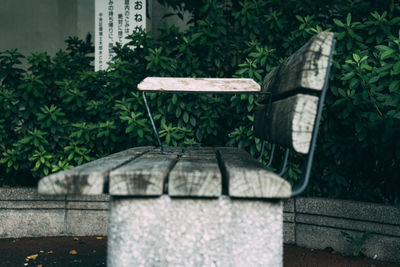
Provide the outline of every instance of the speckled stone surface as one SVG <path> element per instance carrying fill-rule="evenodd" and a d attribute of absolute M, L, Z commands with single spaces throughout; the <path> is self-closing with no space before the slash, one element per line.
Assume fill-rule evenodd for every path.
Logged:
<path fill-rule="evenodd" d="M 282 234 L 282 203 L 278 201 L 244 200 L 233 200 L 225 196 L 215 199 L 171 199 L 168 195 L 164 195 L 159 198 L 123 198 L 113 197 L 111 201 L 108 234 L 108 267 L 141 266 L 282 266 L 283 247 Z"/>

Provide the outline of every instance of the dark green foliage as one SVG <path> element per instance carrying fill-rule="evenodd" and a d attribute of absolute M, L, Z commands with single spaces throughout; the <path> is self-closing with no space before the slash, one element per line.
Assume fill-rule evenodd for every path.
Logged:
<path fill-rule="evenodd" d="M 137 83 L 147 76 L 198 77 L 249 77 L 259 82 L 270 71 L 318 32 L 328 30 L 336 33 L 337 44 L 312 179 L 308 193 L 312 195 L 394 203 L 399 201 L 400 175 L 400 143 L 396 141 L 400 134 L 400 6 L 393 1 L 328 1 L 262 0 L 244 1 L 193 1 L 163 0 L 179 12 L 185 10 L 193 11 L 194 24 L 182 33 L 172 25 L 165 25 L 156 40 L 144 32 L 132 34 L 128 45 L 115 47 L 116 56 L 107 71 L 93 72 L 90 55 L 93 49 L 90 42 L 71 38 L 67 40 L 68 48 L 51 58 L 46 54 L 34 54 L 27 58 L 28 71 L 17 67 L 23 56 L 16 51 L 0 52 L 0 165 L 2 184 L 33 184 L 43 175 L 78 165 L 89 160 L 131 147 L 156 144 L 141 96 L 136 89 Z M 261 141 L 252 137 L 252 125 L 256 96 L 248 95 L 223 96 L 168 94 L 149 94 L 148 99 L 163 142 L 168 145 L 229 145 L 244 148 L 254 155 L 260 153 Z M 292 155 L 293 162 L 285 175 L 292 182 L 296 182 L 301 174 L 299 167 L 302 158 L 298 155 Z"/>

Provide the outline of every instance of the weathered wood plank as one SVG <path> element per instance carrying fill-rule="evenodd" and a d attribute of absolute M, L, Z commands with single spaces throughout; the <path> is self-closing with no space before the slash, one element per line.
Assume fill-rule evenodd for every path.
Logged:
<path fill-rule="evenodd" d="M 131 196 L 159 196 L 163 194 L 164 184 L 166 178 L 178 159 L 178 151 L 182 149 L 171 149 L 165 148 L 163 153 L 156 151 L 148 153 L 114 170 L 110 174 L 110 178 L 109 191 L 110 195 Z"/>
<path fill-rule="evenodd" d="M 215 152 L 212 147 L 205 147 L 201 148 L 189 148 L 183 155 L 169 174 L 168 193 L 171 196 L 178 196 L 183 197 L 187 196 L 206 197 L 217 197 L 221 195 L 222 189 L 222 179 Z"/>
<path fill-rule="evenodd" d="M 273 172 L 268 170 L 261 164 L 245 151 L 237 148 L 222 147 L 218 149 L 224 179 L 227 179 L 228 189 L 229 196 L 233 197 L 248 198 L 287 198 L 291 196 L 291 187 L 289 183 Z"/>
<path fill-rule="evenodd" d="M 262 87 L 262 92 L 268 92 L 274 95 L 283 93 L 300 88 L 305 88 L 319 91 L 323 88 L 328 69 L 329 59 L 333 45 L 333 33 L 327 32 L 321 32 L 306 44 L 289 57 L 276 69 L 268 74 L 264 79 Z M 265 103 L 266 95 L 261 95 L 259 101 L 261 103 Z"/>
<path fill-rule="evenodd" d="M 93 195 L 102 194 L 104 191 L 104 185 L 108 180 L 108 176 L 110 171 L 139 156 L 153 149 L 153 147 L 137 147 L 108 156 L 82 165 L 68 170 L 59 172 L 45 177 L 39 181 L 38 190 L 39 194 L 63 195 L 64 194 Z"/>
<path fill-rule="evenodd" d="M 155 91 L 164 92 L 168 91 L 173 92 L 193 92 L 200 93 L 198 92 L 211 93 L 243 93 L 260 92 L 261 88 L 254 80 L 250 79 L 228 78 L 171 78 L 151 77 L 147 77 L 138 85 L 138 89 L 142 91 Z"/>
<path fill-rule="evenodd" d="M 286 147 L 293 148 L 296 152 L 307 154 L 309 149 L 317 111 L 318 102 L 319 98 L 315 96 L 300 94 L 281 100 L 274 102 L 268 116 L 266 116 L 267 108 L 267 104 L 256 108 L 254 124 L 254 134 L 256 137 L 276 143 Z"/>

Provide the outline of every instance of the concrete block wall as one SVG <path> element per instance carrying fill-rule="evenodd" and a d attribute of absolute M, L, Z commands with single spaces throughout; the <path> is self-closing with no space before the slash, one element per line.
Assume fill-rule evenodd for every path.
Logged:
<path fill-rule="evenodd" d="M 20 188 L 16 189 L 0 189 L 0 238 L 34 237 L 47 236 L 77 236 L 106 235 L 107 230 L 109 195 L 91 196 L 86 197 L 78 196 L 47 196 L 39 195 L 34 188 Z"/>
<path fill-rule="evenodd" d="M 286 203 L 284 210 L 284 227 L 287 227 L 285 242 L 295 244 L 299 246 L 320 249 L 330 247 L 339 252 L 349 254 L 353 252 L 355 245 L 347 242 L 341 232 L 347 233 L 353 236 L 361 236 L 368 231 L 371 233 L 365 243 L 366 255 L 374 259 L 400 262 L 400 207 L 352 201 L 315 198 L 297 198 Z"/>
<path fill-rule="evenodd" d="M 361 202 L 315 198 L 298 198 L 285 201 L 283 218 L 284 224 L 284 242 L 310 248 L 323 249 L 330 247 L 339 252 L 351 254 L 354 248 L 342 235 L 341 231 L 345 232 L 354 236 L 370 231 L 371 235 L 365 243 L 367 256 L 380 260 L 391 261 L 400 263 L 400 207 Z M 57 236 L 64 235 L 68 236 L 107 235 L 107 228 L 109 199 L 107 195 L 85 197 L 77 196 L 41 196 L 36 193 L 36 189 L 22 188 L 18 189 L 0 189 L 0 238 L 51 236 Z"/>

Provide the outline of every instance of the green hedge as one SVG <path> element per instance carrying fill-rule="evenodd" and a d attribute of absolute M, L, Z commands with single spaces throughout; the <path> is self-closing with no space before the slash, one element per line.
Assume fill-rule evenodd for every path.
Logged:
<path fill-rule="evenodd" d="M 134 146 L 156 145 L 141 97 L 135 87 L 145 76 L 206 77 L 250 77 L 260 83 L 264 76 L 314 35 L 323 30 L 336 32 L 337 43 L 311 184 L 307 191 L 309 195 L 395 203 L 399 202 L 400 174 L 400 108 L 400 6 L 393 1 L 329 1 L 260 1 L 197 1 L 193 6 L 191 1 L 171 1 L 163 1 L 179 11 L 187 9 L 193 12 L 193 25 L 183 32 L 171 25 L 165 25 L 153 39 L 151 33 L 139 32 L 130 36 L 128 45 L 115 47 L 116 56 L 107 71 L 94 72 L 91 64 L 93 48 L 89 37 L 85 42 L 72 37 L 67 40 L 68 48 L 52 57 L 42 52 L 25 58 L 16 51 L 0 52 L 0 184 L 16 184 L 33 185 L 43 175 L 72 167 L 102 156 Z M 230 96 L 151 94 L 149 100 L 163 143 L 170 145 L 225 145 L 242 147 L 257 156 L 261 141 L 252 137 L 252 126 L 255 97 L 250 95 L 238 95 Z M 301 157 L 292 154 L 293 162 L 285 176 L 292 182 L 299 180 Z M 27 60 L 28 69 L 22 69 L 19 64 L 21 60 Z"/>

